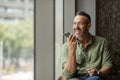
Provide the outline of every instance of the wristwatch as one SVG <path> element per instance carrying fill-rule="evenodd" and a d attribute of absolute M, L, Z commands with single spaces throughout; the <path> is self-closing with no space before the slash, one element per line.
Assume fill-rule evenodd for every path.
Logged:
<path fill-rule="evenodd" d="M 97 73 L 99 76 L 103 76 L 102 75 L 101 71 L 97 71 Z"/>

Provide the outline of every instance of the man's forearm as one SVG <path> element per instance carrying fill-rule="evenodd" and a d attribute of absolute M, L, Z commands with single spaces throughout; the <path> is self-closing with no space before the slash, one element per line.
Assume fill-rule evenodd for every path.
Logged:
<path fill-rule="evenodd" d="M 72 52 L 69 52 L 67 63 L 65 64 L 65 68 L 64 69 L 72 73 L 76 72 L 76 57 L 75 50 L 72 54 Z"/>
<path fill-rule="evenodd" d="M 106 74 L 110 73 L 111 69 L 109 66 L 105 66 L 103 67 L 99 70 L 103 76 L 108 75 Z"/>

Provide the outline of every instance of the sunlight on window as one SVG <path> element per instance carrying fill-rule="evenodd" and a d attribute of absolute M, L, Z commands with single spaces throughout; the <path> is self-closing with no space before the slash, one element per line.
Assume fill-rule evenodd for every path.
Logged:
<path fill-rule="evenodd" d="M 4 3 L 5 4 L 0 4 L 0 80 L 34 80 L 34 45 L 34 17 L 33 17 L 34 15 L 32 11 L 34 11 L 33 8 L 34 5 L 33 0 L 0 0 L 0 3 Z M 15 4 L 12 3 L 14 2 Z M 24 3 L 24 7 L 23 5 Z"/>

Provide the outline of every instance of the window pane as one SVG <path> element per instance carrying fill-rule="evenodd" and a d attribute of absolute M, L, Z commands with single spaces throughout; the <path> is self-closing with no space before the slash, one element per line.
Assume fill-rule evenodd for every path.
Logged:
<path fill-rule="evenodd" d="M 6 4 L 0 4 L 0 39 L 0 80 L 34 80 L 34 45 L 34 24 L 34 15 L 32 11 L 34 11 L 33 9 L 34 3 L 29 0 L 10 0 L 6 0 Z M 3 3 L 5 0 L 0 0 L 0 3 Z M 28 6 L 22 6 L 18 4 L 26 5 Z M 12 4 L 13 1 L 14 1 L 15 4 Z M 22 1 L 22 3 L 20 2 Z"/>
<path fill-rule="evenodd" d="M 56 16 L 55 19 L 56 20 L 55 23 L 56 21 L 55 25 L 56 23 L 55 28 L 55 34 L 56 32 L 55 36 L 56 34 L 55 39 L 55 43 L 56 41 L 55 46 L 55 52 L 56 50 L 55 55 L 55 74 L 56 72 L 55 76 L 55 80 L 56 80 L 62 75 L 62 71 L 61 58 L 61 50 L 63 42 L 63 26 L 62 28 L 63 24 L 63 1 L 61 0 L 56 0 L 55 11 Z"/>

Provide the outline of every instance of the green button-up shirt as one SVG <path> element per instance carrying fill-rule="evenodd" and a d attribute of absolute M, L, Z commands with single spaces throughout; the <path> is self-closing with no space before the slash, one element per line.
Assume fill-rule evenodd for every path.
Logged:
<path fill-rule="evenodd" d="M 64 65 L 66 64 L 68 56 L 68 43 L 66 42 L 62 47 L 62 52 L 61 59 L 63 71 L 63 73 L 66 77 L 70 77 L 76 74 L 86 74 L 87 72 L 87 68 L 94 68 L 98 69 L 98 70 L 104 66 L 107 66 L 112 67 L 111 58 L 108 48 L 107 40 L 101 37 L 96 36 L 92 36 L 91 34 L 91 37 L 88 43 L 86 48 L 85 49 L 83 48 L 81 43 L 79 42 L 77 42 L 76 56 L 76 60 L 77 68 L 76 73 L 71 73 L 65 70 L 64 69 Z"/>

